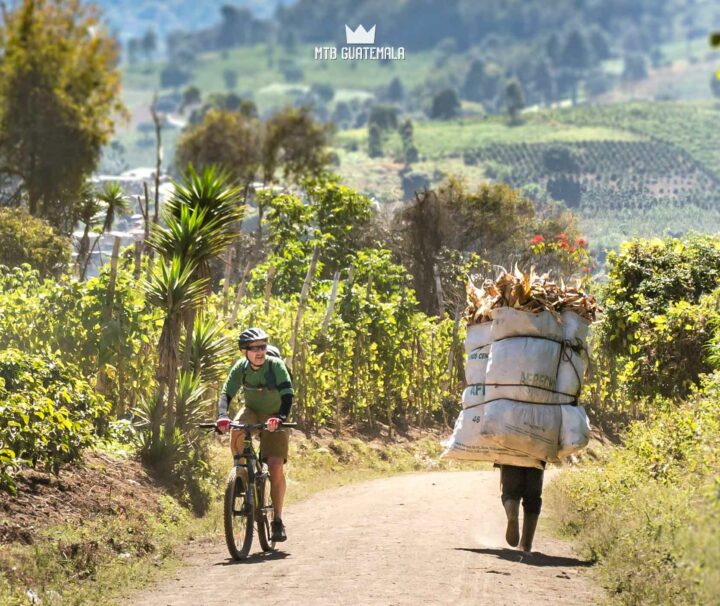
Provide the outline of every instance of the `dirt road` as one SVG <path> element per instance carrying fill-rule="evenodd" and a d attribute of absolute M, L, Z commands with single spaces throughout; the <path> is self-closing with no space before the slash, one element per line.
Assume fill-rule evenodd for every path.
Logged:
<path fill-rule="evenodd" d="M 322 492 L 287 509 L 284 515 L 289 537 L 282 550 L 267 557 L 257 553 L 242 563 L 229 562 L 224 542 L 198 547 L 188 564 L 162 585 L 128 600 L 127 604 L 146 606 L 189 606 L 246 603 L 258 606 L 282 604 L 305 605 L 494 605 L 591 605 L 602 599 L 597 587 L 592 584 L 586 563 L 578 560 L 568 545 L 544 534 L 542 517 L 534 546 L 538 553 L 526 556 L 504 545 L 505 516 L 499 498 L 499 472 L 434 473 L 399 476 Z"/>

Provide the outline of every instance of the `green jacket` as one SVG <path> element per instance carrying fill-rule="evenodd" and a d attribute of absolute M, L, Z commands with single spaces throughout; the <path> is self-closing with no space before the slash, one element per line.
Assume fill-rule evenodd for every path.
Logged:
<path fill-rule="evenodd" d="M 222 394 L 226 395 L 228 403 L 242 387 L 244 393 L 244 398 L 246 406 L 257 413 L 272 414 L 280 412 L 281 396 L 287 394 L 294 395 L 291 378 L 287 368 L 282 360 L 268 355 L 265 361 L 257 370 L 253 370 L 248 360 L 244 358 L 237 361 L 232 367 L 222 389 Z"/>

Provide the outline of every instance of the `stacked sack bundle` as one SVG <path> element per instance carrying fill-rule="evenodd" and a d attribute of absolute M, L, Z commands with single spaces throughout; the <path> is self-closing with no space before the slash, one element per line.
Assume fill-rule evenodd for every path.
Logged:
<path fill-rule="evenodd" d="M 513 274 L 504 273 L 496 281 L 486 280 L 480 290 L 469 282 L 468 293 L 466 352 L 466 387 L 462 400 L 463 407 L 443 456 L 447 458 L 490 461 L 494 463 L 543 468 L 542 461 L 557 461 L 585 447 L 589 438 L 589 424 L 585 411 L 577 404 L 588 363 L 587 342 L 590 323 L 594 321 L 598 308 L 593 296 L 551 281 L 548 275 L 523 274 L 516 269 Z"/>

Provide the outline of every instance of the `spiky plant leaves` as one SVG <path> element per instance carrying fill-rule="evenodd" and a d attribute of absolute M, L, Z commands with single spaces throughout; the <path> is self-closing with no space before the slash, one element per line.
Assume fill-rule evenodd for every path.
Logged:
<path fill-rule="evenodd" d="M 223 333 L 223 326 L 213 318 L 200 315 L 196 320 L 194 327 L 193 336 L 191 341 L 190 364 L 189 368 L 196 373 L 200 373 L 206 383 L 214 383 L 221 379 L 227 368 L 227 359 L 232 353 L 234 349 L 234 342 Z M 181 353 L 185 354 L 186 340 L 182 340 Z"/>
<path fill-rule="evenodd" d="M 97 200 L 105 206 L 105 217 L 103 225 L 103 232 L 110 230 L 116 216 L 120 214 L 124 214 L 128 212 L 130 207 L 129 202 L 121 186 L 116 182 L 108 182 L 97 196 Z"/>

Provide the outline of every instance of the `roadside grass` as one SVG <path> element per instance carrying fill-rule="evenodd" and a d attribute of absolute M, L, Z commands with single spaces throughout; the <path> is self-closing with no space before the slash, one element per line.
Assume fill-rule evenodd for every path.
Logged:
<path fill-rule="evenodd" d="M 578 543 L 584 556 L 596 561 L 599 578 L 606 587 L 612 603 L 631 605 L 675 605 L 716 604 L 720 591 L 720 487 L 717 477 L 720 449 L 718 425 L 720 400 L 716 386 L 711 388 L 707 394 L 691 402 L 677 404 L 646 422 L 632 424 L 621 447 L 605 451 L 598 460 L 565 472 L 550 485 L 546 497 L 560 532 Z"/>
<path fill-rule="evenodd" d="M 231 463 L 226 438 L 220 438 L 211 447 L 211 466 L 216 480 L 210 511 L 202 518 L 195 517 L 168 494 L 160 497 L 157 512 L 126 506 L 115 511 L 88 517 L 79 524 L 60 524 L 45 528 L 39 534 L 39 539 L 29 545 L 16 542 L 4 545 L 0 553 L 0 606 L 14 606 L 31 603 L 81 605 L 112 603 L 169 574 L 182 564 L 182 555 L 187 546 L 199 541 L 222 541 L 222 492 L 225 474 Z M 289 489 L 287 503 L 291 504 L 326 489 L 404 472 L 479 468 L 483 465 L 437 460 L 442 449 L 437 436 L 426 436 L 411 440 L 390 442 L 348 436 L 335 439 L 330 436 L 307 438 L 295 431 L 287 473 Z"/>

